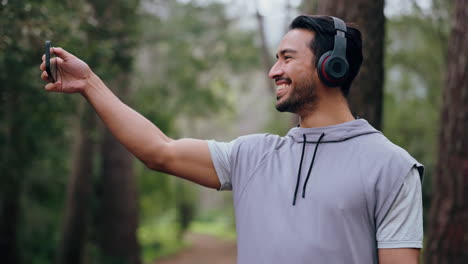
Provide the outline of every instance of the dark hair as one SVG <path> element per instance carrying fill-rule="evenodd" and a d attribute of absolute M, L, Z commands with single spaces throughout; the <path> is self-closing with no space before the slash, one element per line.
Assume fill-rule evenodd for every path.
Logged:
<path fill-rule="evenodd" d="M 321 56 L 326 52 L 333 49 L 334 45 L 334 37 L 336 33 L 335 31 L 333 19 L 328 16 L 321 16 L 301 15 L 293 20 L 289 27 L 290 30 L 295 29 L 305 29 L 314 32 L 315 36 L 312 40 L 309 46 L 315 57 L 314 65 L 316 66 Z M 349 66 L 349 74 L 346 80 L 341 87 L 341 91 L 346 98 L 349 93 L 350 87 L 352 82 L 358 73 L 363 60 L 361 33 L 353 24 L 346 23 L 347 29 L 345 36 L 347 41 L 346 56 Z"/>

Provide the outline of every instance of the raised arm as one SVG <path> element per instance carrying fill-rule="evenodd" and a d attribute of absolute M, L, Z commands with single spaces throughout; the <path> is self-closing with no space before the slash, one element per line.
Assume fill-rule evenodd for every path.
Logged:
<path fill-rule="evenodd" d="M 45 89 L 50 92 L 79 93 L 83 95 L 93 107 L 104 123 L 112 133 L 123 145 L 149 168 L 177 176 L 211 188 L 219 188 L 220 184 L 215 171 L 208 148 L 207 142 L 203 140 L 189 139 L 173 140 L 166 136 L 163 132 L 147 119 L 126 105 L 115 96 L 97 75 L 93 73 L 86 63 L 61 48 L 54 48 L 60 73 L 56 82 L 46 84 Z M 42 72 L 41 78 L 46 81 L 48 76 L 45 70 L 44 56 L 40 68 Z"/>

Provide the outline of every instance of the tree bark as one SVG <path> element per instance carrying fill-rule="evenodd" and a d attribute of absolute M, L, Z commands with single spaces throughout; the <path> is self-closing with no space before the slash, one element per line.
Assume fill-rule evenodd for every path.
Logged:
<path fill-rule="evenodd" d="M 18 244 L 17 233 L 17 225 L 19 218 L 19 205 L 18 184 L 11 184 L 8 192 L 3 192 L 0 203 L 0 215 L 1 219 L 0 224 L 0 253 L 2 257 L 2 263 L 9 264 L 14 264 L 19 263 L 18 249 L 17 242 Z"/>
<path fill-rule="evenodd" d="M 137 193 L 136 189 L 135 176 L 133 172 L 133 157 L 114 137 L 106 128 L 104 134 L 101 152 L 102 158 L 102 185 L 101 208 L 99 217 L 100 235 L 100 245 L 104 258 L 104 263 L 130 263 L 135 264 L 140 263 L 139 250 L 139 246 L 136 235 L 138 223 Z"/>
<path fill-rule="evenodd" d="M 137 238 L 138 216 L 138 198 L 137 193 L 136 180 L 133 167 L 134 157 L 110 132 L 106 127 L 102 132 L 101 158 L 102 162 L 101 187 L 101 206 L 98 218 L 99 220 L 99 242 L 103 255 L 103 263 L 114 263 L 137 264 L 141 263 L 139 244 Z M 120 73 L 110 85 L 115 88 L 115 93 L 122 98 L 128 97 L 130 82 L 128 75 L 124 73 Z"/>
<path fill-rule="evenodd" d="M 72 171 L 67 190 L 67 198 L 66 202 L 64 224 L 61 241 L 59 245 L 57 261 L 58 264 L 66 263 L 73 264 L 79 264 L 83 262 L 85 247 L 87 224 L 89 213 L 89 201 L 92 185 L 93 163 L 95 155 L 95 140 L 92 134 L 95 130 L 96 122 L 96 117 L 94 111 L 87 107 L 82 115 L 80 128 L 78 130 L 78 139 L 74 151 L 74 159 Z"/>
<path fill-rule="evenodd" d="M 305 12 L 305 14 L 316 14 L 319 0 L 307 0 L 302 2 L 300 7 L 303 12 Z"/>
<path fill-rule="evenodd" d="M 427 243 L 424 259 L 426 263 L 445 264 L 468 263 L 468 139 L 467 135 L 468 127 L 468 87 L 465 80 L 468 75 L 468 32 L 465 27 L 468 23 L 468 2 L 464 0 L 455 0 L 454 13 L 448 50 L 446 80 L 443 92 L 443 104 L 441 114 L 441 122 L 439 140 L 439 155 L 435 174 L 433 180 L 434 191 L 429 223 Z"/>
<path fill-rule="evenodd" d="M 176 183 L 176 186 L 178 195 L 175 196 L 175 200 L 177 208 L 177 218 L 179 225 L 178 239 L 182 241 L 183 239 L 183 235 L 187 230 L 190 224 L 194 217 L 195 213 L 194 195 L 193 192 L 189 190 L 190 187 L 185 185 L 193 183 L 183 182 L 179 179 Z"/>
<path fill-rule="evenodd" d="M 24 171 L 23 160 L 28 155 L 21 155 L 27 153 L 25 145 L 20 137 L 23 123 L 20 117 L 17 116 L 17 108 L 21 99 L 21 90 L 16 87 L 12 87 L 7 85 L 5 94 L 6 98 L 1 106 L 5 115 L 6 123 L 5 129 L 0 130 L 5 138 L 5 146 L 2 146 L 2 156 L 0 160 L 1 177 L 0 178 L 0 254 L 2 259 L 2 263 L 9 264 L 15 264 L 20 263 L 20 256 L 18 246 L 18 224 L 20 217 L 20 196 L 22 183 L 25 175 Z"/>
<path fill-rule="evenodd" d="M 383 94 L 384 73 L 383 64 L 384 55 L 383 51 L 385 30 L 384 29 L 385 19 L 383 11 L 384 7 L 384 0 L 319 0 L 317 7 L 317 14 L 330 15 L 340 17 L 346 22 L 356 24 L 362 33 L 363 43 L 363 51 L 364 61 L 361 67 L 360 73 L 354 81 L 349 96 L 349 105 L 354 115 L 364 118 L 377 129 L 381 129 L 382 124 Z"/>
<path fill-rule="evenodd" d="M 138 216 L 138 205 L 136 181 L 133 169 L 134 158 L 115 138 L 108 130 L 104 129 L 101 134 L 102 138 L 100 153 L 101 161 L 100 184 L 100 207 L 97 213 L 98 227 L 96 234 L 102 259 L 99 263 L 115 263 L 136 264 L 141 263 L 139 245 L 137 238 Z M 108 44 L 107 55 L 100 53 L 95 54 L 94 62 L 107 74 L 100 77 L 111 79 L 109 85 L 117 96 L 123 99 L 128 98 L 134 56 L 133 52 L 137 42 L 139 0 L 122 0 L 115 4 L 109 5 L 108 1 L 100 0 L 88 1 L 98 25 L 89 31 L 90 41 Z"/>

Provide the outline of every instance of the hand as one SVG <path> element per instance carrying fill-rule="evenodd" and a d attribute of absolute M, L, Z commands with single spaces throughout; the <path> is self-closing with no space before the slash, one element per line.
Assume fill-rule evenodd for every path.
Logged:
<path fill-rule="evenodd" d="M 56 60 L 57 68 L 57 78 L 56 82 L 45 85 L 45 90 L 52 92 L 75 93 L 83 93 L 87 86 L 90 78 L 93 73 L 87 64 L 70 53 L 61 48 L 52 48 L 56 56 L 56 57 L 51 60 Z M 42 71 L 41 78 L 45 81 L 49 82 L 47 73 L 45 70 L 45 54 L 42 57 L 42 64 L 39 66 Z"/>

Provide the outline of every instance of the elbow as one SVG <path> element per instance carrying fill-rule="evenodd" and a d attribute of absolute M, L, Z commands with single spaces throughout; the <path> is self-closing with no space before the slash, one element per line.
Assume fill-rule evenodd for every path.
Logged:
<path fill-rule="evenodd" d="M 157 150 L 152 152 L 147 155 L 146 154 L 146 158 L 142 160 L 146 167 L 152 170 L 163 172 L 166 172 L 170 163 L 170 153 L 168 153 L 167 148 L 156 148 Z"/>
<path fill-rule="evenodd" d="M 163 163 L 159 161 L 149 160 L 145 160 L 147 161 L 143 161 L 143 162 L 148 169 L 157 171 L 161 171 L 163 168 Z"/>
<path fill-rule="evenodd" d="M 163 172 L 166 170 L 167 166 L 167 162 L 165 162 L 163 158 L 157 157 L 155 158 L 150 159 L 143 161 L 143 162 L 147 168 L 153 170 Z"/>

